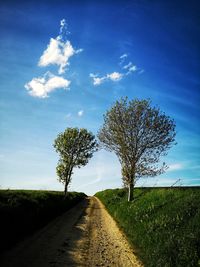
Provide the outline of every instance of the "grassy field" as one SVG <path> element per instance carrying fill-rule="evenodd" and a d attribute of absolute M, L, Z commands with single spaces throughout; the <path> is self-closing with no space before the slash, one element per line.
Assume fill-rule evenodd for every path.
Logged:
<path fill-rule="evenodd" d="M 82 193 L 70 192 L 65 200 L 62 192 L 51 191 L 11 190 L 0 190 L 0 246 L 1 251 L 11 246 L 21 239 L 35 230 L 45 225 L 51 220 L 73 206 L 86 196 Z"/>
<path fill-rule="evenodd" d="M 129 204 L 127 201 L 127 193 L 124 189 L 106 190 L 95 194 L 104 204 L 110 213 L 116 220 L 127 236 L 130 242 L 137 250 L 138 255 L 147 267 L 173 267 L 178 266 L 183 267 L 188 266 L 200 266 L 200 187 L 198 188 L 157 188 L 135 189 L 135 200 Z"/>

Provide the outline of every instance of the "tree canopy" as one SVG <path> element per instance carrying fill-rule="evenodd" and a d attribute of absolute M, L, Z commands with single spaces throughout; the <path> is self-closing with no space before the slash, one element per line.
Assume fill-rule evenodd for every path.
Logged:
<path fill-rule="evenodd" d="M 58 135 L 54 142 L 54 146 L 60 157 L 56 170 L 59 177 L 59 181 L 65 184 L 65 195 L 67 194 L 68 186 L 71 180 L 71 177 L 73 173 L 73 169 L 76 167 L 80 168 L 81 166 L 85 166 L 88 162 L 90 158 L 92 158 L 93 154 L 98 148 L 98 144 L 93 134 L 85 129 L 81 128 L 82 129 L 74 128 L 68 128 L 62 133 L 58 134 Z"/>
<path fill-rule="evenodd" d="M 168 150 L 175 142 L 175 138 L 176 134 L 175 129 L 175 121 L 168 116 L 158 108 L 151 106 L 151 100 L 140 100 L 136 99 L 130 101 L 126 98 L 122 98 L 121 100 L 116 102 L 112 107 L 104 116 L 104 122 L 102 128 L 99 130 L 98 135 L 100 142 L 107 150 L 115 152 L 118 157 L 121 164 L 123 181 L 129 188 L 129 195 L 128 199 L 131 200 L 133 196 L 133 188 L 138 178 L 145 176 L 154 176 L 163 173 L 167 167 L 165 163 L 159 164 L 160 157 L 166 155 Z"/>

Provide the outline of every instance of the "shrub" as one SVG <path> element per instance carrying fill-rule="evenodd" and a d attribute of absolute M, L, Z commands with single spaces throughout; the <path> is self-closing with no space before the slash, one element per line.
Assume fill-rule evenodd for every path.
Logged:
<path fill-rule="evenodd" d="M 73 206 L 86 196 L 82 193 L 70 192 L 65 200 L 62 192 L 51 191 L 11 190 L 0 190 L 0 234 L 1 238 L 0 245 L 0 249 L 3 250 L 9 247 L 14 244 L 28 234 L 41 227 L 48 223 L 51 220 Z"/>

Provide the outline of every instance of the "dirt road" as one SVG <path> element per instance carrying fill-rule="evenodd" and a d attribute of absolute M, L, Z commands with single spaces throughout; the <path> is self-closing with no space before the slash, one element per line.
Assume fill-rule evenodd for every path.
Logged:
<path fill-rule="evenodd" d="M 3 267 L 57 267 L 79 267 L 83 266 L 88 267 L 104 266 L 108 267 L 113 266 L 125 267 L 134 266 L 143 266 L 136 258 L 133 251 L 128 244 L 124 236 L 118 228 L 114 221 L 105 209 L 101 202 L 96 197 L 89 197 L 64 214 L 57 218 L 45 227 L 33 235 L 17 245 L 17 246 L 3 255 L 0 260 L 0 266 Z"/>

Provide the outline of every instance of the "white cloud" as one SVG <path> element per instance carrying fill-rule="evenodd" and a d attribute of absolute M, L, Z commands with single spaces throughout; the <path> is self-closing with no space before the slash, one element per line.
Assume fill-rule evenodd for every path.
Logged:
<path fill-rule="evenodd" d="M 65 79 L 62 77 L 53 75 L 52 73 L 48 72 L 42 77 L 34 78 L 29 82 L 25 84 L 25 88 L 26 88 L 31 96 L 42 98 L 46 98 L 50 92 L 54 91 L 57 89 L 61 88 L 65 89 L 69 89 L 70 81 Z"/>
<path fill-rule="evenodd" d="M 98 78 L 100 77 L 94 77 L 93 80 L 93 84 L 95 85 L 99 85 L 103 83 L 106 79 L 106 77 Z"/>
<path fill-rule="evenodd" d="M 132 66 L 132 62 L 129 62 L 127 65 L 123 66 L 123 69 L 127 69 L 131 67 Z"/>
<path fill-rule="evenodd" d="M 133 72 L 137 71 L 137 66 L 136 65 L 132 65 L 129 69 L 129 72 Z"/>
<path fill-rule="evenodd" d="M 103 84 L 103 82 L 106 78 L 106 76 L 100 77 L 102 78 L 98 77 L 98 74 L 91 73 L 90 72 L 89 77 L 93 79 L 93 85 L 100 85 L 102 82 Z"/>
<path fill-rule="evenodd" d="M 75 50 L 72 45 L 70 41 L 68 40 L 65 41 L 67 34 L 68 34 L 66 21 L 63 18 L 60 23 L 61 27 L 60 28 L 60 34 L 55 38 L 51 38 L 49 43 L 46 49 L 43 53 L 39 60 L 38 65 L 42 67 L 45 67 L 49 65 L 58 65 L 59 67 L 58 73 L 61 74 L 65 73 L 66 69 L 66 67 L 70 65 L 69 61 L 70 57 L 83 51 L 83 49 L 79 49 Z"/>
<path fill-rule="evenodd" d="M 92 73 L 90 73 L 90 76 L 93 80 L 93 85 L 97 85 L 96 86 L 101 84 L 106 81 L 110 80 L 115 82 L 121 80 L 123 76 L 123 74 L 118 72 L 115 72 L 108 74 L 102 77 L 97 77 L 97 75 Z"/>
<path fill-rule="evenodd" d="M 114 188 L 121 187 L 122 183 L 121 176 L 121 168 L 118 160 L 115 154 L 108 152 L 104 150 L 100 150 L 97 154 L 96 152 L 93 157 L 89 162 L 84 168 L 78 169 L 78 168 L 74 170 L 74 177 L 72 183 L 72 189 L 77 191 L 82 191 L 89 195 L 92 195 L 98 191 L 109 188 Z"/>
<path fill-rule="evenodd" d="M 83 116 L 84 111 L 82 110 L 81 109 L 78 113 L 78 115 L 79 117 Z"/>
<path fill-rule="evenodd" d="M 66 21 L 67 20 L 63 19 L 60 21 L 61 29 L 62 31 L 62 29 L 66 23 Z"/>
<path fill-rule="evenodd" d="M 40 58 L 38 65 L 43 67 L 46 66 L 53 64 L 58 65 L 59 67 L 58 73 L 61 74 L 65 72 L 65 68 L 68 64 L 69 66 L 69 58 L 73 56 L 75 53 L 75 51 L 73 47 L 70 42 L 71 41 L 68 41 L 65 43 L 57 39 L 52 38 L 51 37 L 50 42 L 47 48 L 43 53 L 43 54 Z"/>
<path fill-rule="evenodd" d="M 124 54 L 120 56 L 120 59 L 123 59 L 128 57 L 128 55 L 126 54 Z"/>
<path fill-rule="evenodd" d="M 138 69 L 136 65 L 135 65 L 131 62 L 129 62 L 129 63 L 123 66 L 123 69 L 127 70 L 126 75 L 128 75 L 132 73 L 132 72 L 136 72 Z"/>
<path fill-rule="evenodd" d="M 123 53 L 120 57 L 120 61 L 119 64 L 120 66 L 125 62 L 127 57 L 129 56 L 125 53 L 124 55 Z"/>
<path fill-rule="evenodd" d="M 60 38 L 61 39 L 67 37 L 65 36 L 71 33 L 67 30 L 67 24 L 65 19 L 62 19 L 60 22 L 60 30 L 58 38 Z"/>
<path fill-rule="evenodd" d="M 60 20 L 60 28 L 59 35 L 55 38 L 51 38 L 50 41 L 39 60 L 38 65 L 41 67 L 45 67 L 51 65 L 55 65 L 59 66 L 58 74 L 64 74 L 68 65 L 69 67 L 69 59 L 74 55 L 79 53 L 83 51 L 83 49 L 74 49 L 70 41 L 66 39 L 69 33 L 67 30 L 67 25 L 65 19 Z M 71 82 L 61 76 L 56 76 L 48 72 L 42 77 L 38 77 L 34 78 L 29 82 L 25 84 L 25 88 L 28 90 L 30 95 L 37 97 L 44 98 L 48 97 L 48 93 L 55 90 L 59 88 L 68 89 Z"/>
<path fill-rule="evenodd" d="M 78 54 L 82 52 L 84 50 L 81 48 L 76 50 L 75 49 L 75 54 Z"/>
<path fill-rule="evenodd" d="M 70 113 L 69 112 L 66 116 L 67 120 L 69 118 L 71 118 L 72 114 Z"/>
<path fill-rule="evenodd" d="M 144 69 L 140 69 L 138 72 L 138 74 L 140 74 L 144 73 Z"/>
<path fill-rule="evenodd" d="M 89 77 L 94 78 L 98 76 L 97 74 L 91 73 L 90 72 Z"/>
<path fill-rule="evenodd" d="M 128 64 L 125 64 L 126 59 L 128 56 L 129 55 L 125 54 L 120 57 L 121 61 L 120 60 L 120 65 L 123 70 L 126 70 L 126 73 L 123 74 L 126 75 L 126 76 L 135 72 L 139 74 L 141 74 L 145 71 L 143 69 L 139 68 L 130 61 L 129 62 Z"/>
<path fill-rule="evenodd" d="M 106 76 L 99 77 L 99 75 L 92 73 L 89 74 L 90 78 L 92 78 L 93 82 L 93 85 L 97 86 L 101 84 L 106 81 L 110 80 L 115 82 L 120 80 L 128 75 L 129 75 L 135 72 L 139 74 L 141 74 L 145 71 L 143 69 L 139 68 L 130 61 L 128 61 L 130 62 L 125 64 L 126 58 L 129 56 L 126 54 L 124 54 L 120 56 L 120 60 L 119 64 L 121 71 L 119 72 L 115 71 L 112 73 L 104 75 Z"/>
<path fill-rule="evenodd" d="M 183 165 L 180 163 L 174 163 L 176 164 L 172 164 L 167 167 L 170 167 L 166 170 L 169 171 L 174 171 L 183 169 Z"/>
<path fill-rule="evenodd" d="M 120 73 L 118 72 L 114 72 L 110 74 L 107 74 L 107 78 L 113 81 L 117 81 L 122 80 L 120 79 L 124 76 Z"/>

